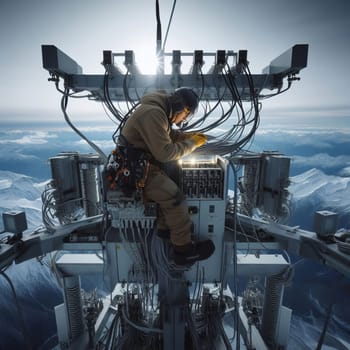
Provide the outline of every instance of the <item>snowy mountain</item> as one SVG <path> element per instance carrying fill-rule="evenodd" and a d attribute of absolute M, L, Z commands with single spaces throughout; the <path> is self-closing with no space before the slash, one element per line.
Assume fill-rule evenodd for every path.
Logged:
<path fill-rule="evenodd" d="M 304 229 L 312 230 L 313 218 L 312 213 L 319 210 L 328 210 L 333 211 L 339 214 L 338 219 L 338 228 L 349 226 L 350 212 L 350 177 L 343 177 L 331 175 L 327 175 L 320 170 L 314 168 L 299 175 L 290 178 L 291 182 L 289 190 L 292 195 L 293 210 L 290 225 L 299 225 Z M 311 213 L 306 216 L 305 213 Z"/>
<path fill-rule="evenodd" d="M 25 211 L 28 224 L 28 229 L 34 229 L 35 227 L 40 226 L 42 221 L 41 208 L 42 204 L 41 199 L 41 194 L 46 183 L 38 183 L 31 177 L 21 174 L 14 173 L 9 171 L 4 171 L 0 170 L 0 214 L 7 211 L 20 210 Z M 3 230 L 2 219 L 0 225 L 0 230 Z"/>
<path fill-rule="evenodd" d="M 49 268 L 49 258 L 45 258 L 41 261 L 33 259 L 17 265 L 10 265 L 5 271 L 13 284 L 24 320 L 26 331 L 30 336 L 32 348 L 38 349 L 49 337 L 54 336 L 56 328 L 53 307 L 61 302 L 62 296 L 55 279 Z M 25 211 L 29 229 L 24 234 L 31 232 L 42 223 L 41 206 L 41 194 L 46 183 L 37 183 L 34 178 L 28 176 L 7 171 L 0 171 L 0 213 L 16 210 Z M 7 281 L 0 276 L 0 311 L 0 349 L 16 349 L 25 348 L 23 334 L 23 330 L 19 325 L 19 315 L 14 303 L 14 295 Z M 0 219 L 0 230 L 3 231 L 3 223 Z"/>
<path fill-rule="evenodd" d="M 62 302 L 62 294 L 48 266 L 49 260 L 47 256 L 43 264 L 34 259 L 18 265 L 9 266 L 6 272 L 14 284 L 28 330 L 29 334 L 33 334 L 31 341 L 34 348 L 45 349 L 50 347 L 45 342 L 56 342 L 56 328 L 53 310 L 54 306 Z M 325 302 L 329 297 L 329 280 L 337 278 L 332 271 L 327 271 L 326 278 L 319 277 L 320 265 L 310 266 L 310 262 L 299 263 L 295 279 L 295 288 L 287 288 L 285 297 L 288 305 L 292 306 L 294 313 L 290 335 L 290 350 L 315 348 L 325 314 Z M 340 214 L 340 219 L 349 218 L 350 206 L 350 178 L 326 175 L 321 170 L 313 169 L 292 178 L 289 190 L 293 196 L 294 212 L 292 219 L 295 225 L 304 225 L 311 229 L 312 223 L 312 215 L 305 216 L 305 212 L 311 213 L 316 210 L 326 209 L 336 211 Z M 0 213 L 10 210 L 25 210 L 28 223 L 29 230 L 41 225 L 41 195 L 45 183 L 39 183 L 31 177 L 6 171 L 0 171 Z M 0 277 L 0 294 L 4 297 L 0 298 L 0 349 L 17 349 L 22 348 L 23 340 L 18 322 L 18 317 L 11 290 L 4 279 Z M 347 319 L 344 315 L 344 304 L 346 289 L 335 280 L 330 285 L 338 285 L 337 290 L 343 291 L 341 295 L 337 295 L 337 302 L 334 306 L 331 327 L 332 333 L 341 336 L 341 329 L 348 333 L 348 324 L 341 325 L 342 319 Z M 327 337 L 326 344 L 332 344 L 324 349 L 345 349 Z M 307 329 L 309 339 L 302 339 L 303 329 Z M 323 300 L 322 310 L 318 310 L 321 300 Z M 347 335 L 340 338 L 348 339 Z M 38 328 L 42 332 L 35 332 Z"/>

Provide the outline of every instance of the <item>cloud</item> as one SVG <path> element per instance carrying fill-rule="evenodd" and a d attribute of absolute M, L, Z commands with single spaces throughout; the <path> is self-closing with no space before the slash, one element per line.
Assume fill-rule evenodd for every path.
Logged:
<path fill-rule="evenodd" d="M 17 150 L 12 150 L 6 149 L 2 152 L 0 152 L 0 159 L 3 161 L 11 160 L 12 161 L 40 161 L 40 158 L 34 155 L 28 154 L 24 154 Z"/>
<path fill-rule="evenodd" d="M 299 149 L 303 148 L 306 150 L 312 149 L 314 153 L 325 153 L 334 154 L 334 149 L 337 148 L 337 154 L 342 153 L 350 147 L 350 131 L 341 131 L 319 130 L 298 130 L 285 128 L 287 129 L 276 130 L 266 129 L 258 130 L 255 136 L 255 142 L 258 144 L 268 144 L 268 147 L 282 147 L 284 150 L 286 146 L 291 147 L 298 147 Z"/>
<path fill-rule="evenodd" d="M 84 124 L 80 123 L 75 126 L 79 129 L 79 131 L 86 133 L 93 132 L 95 133 L 98 132 L 109 132 L 111 135 L 117 127 L 117 125 L 115 124 L 105 124 L 105 122 L 101 122 L 100 120 L 98 125 L 92 124 L 94 125 L 86 125 L 87 123 Z"/>
<path fill-rule="evenodd" d="M 284 124 L 282 123 L 280 124 L 276 123 L 271 127 L 258 128 L 256 135 L 273 135 L 276 137 L 282 138 L 286 135 L 301 137 L 320 137 L 320 136 L 324 139 L 331 140 L 334 142 L 342 142 L 349 141 L 350 129 L 346 129 L 342 130 L 327 128 L 322 129 L 318 128 L 306 128 L 302 125 L 294 125 L 294 127 L 287 127 L 288 123 Z M 349 118 L 347 122 L 350 122 L 350 118 Z"/>
<path fill-rule="evenodd" d="M 29 145 L 27 144 L 36 145 L 45 144 L 49 142 L 49 139 L 55 138 L 59 137 L 57 135 L 46 131 L 31 131 L 13 130 L 9 130 L 8 133 L 9 139 L 8 137 L 4 139 L 0 140 L 0 144 L 10 144 Z"/>
<path fill-rule="evenodd" d="M 326 131 L 322 132 L 310 131 L 299 131 L 294 133 L 292 132 L 283 133 L 285 137 L 286 135 L 293 136 L 295 144 L 300 147 L 306 147 L 310 146 L 314 148 L 325 149 L 329 149 L 337 145 L 345 142 L 349 143 L 349 133 L 331 132 Z M 280 136 L 283 137 L 283 135 Z"/>
<path fill-rule="evenodd" d="M 10 180 L 6 179 L 0 179 L 0 190 L 2 190 L 10 187 L 12 183 Z"/>
<path fill-rule="evenodd" d="M 339 176 L 344 177 L 350 177 L 350 166 L 348 166 L 344 168 L 339 172 Z"/>
<path fill-rule="evenodd" d="M 294 165 L 302 166 L 306 166 L 312 168 L 321 168 L 325 169 L 329 168 L 342 167 L 345 165 L 349 165 L 349 167 L 345 168 L 350 170 L 350 156 L 346 155 L 332 156 L 326 153 L 320 153 L 310 156 L 295 156 L 291 159 Z"/>
<path fill-rule="evenodd" d="M 111 140 L 89 140 L 91 141 L 96 145 L 101 148 L 104 149 L 109 149 L 111 150 L 115 148 L 115 143 Z M 86 146 L 90 147 L 85 140 L 82 139 L 73 143 L 79 148 L 82 147 Z"/>

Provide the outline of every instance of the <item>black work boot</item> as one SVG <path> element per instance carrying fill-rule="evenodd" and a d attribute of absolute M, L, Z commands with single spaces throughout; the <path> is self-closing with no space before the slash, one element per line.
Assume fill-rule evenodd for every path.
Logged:
<path fill-rule="evenodd" d="M 195 262 L 207 259 L 212 255 L 215 249 L 214 243 L 210 240 L 202 240 L 200 241 L 192 242 L 183 246 L 174 246 L 174 262 L 178 265 L 193 265 Z"/>
<path fill-rule="evenodd" d="M 170 230 L 168 229 L 157 229 L 157 236 L 163 239 L 168 240 L 170 239 Z"/>

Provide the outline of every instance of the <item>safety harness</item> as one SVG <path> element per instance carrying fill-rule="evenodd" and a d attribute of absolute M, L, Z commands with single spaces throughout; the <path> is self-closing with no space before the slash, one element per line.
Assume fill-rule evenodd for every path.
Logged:
<path fill-rule="evenodd" d="M 120 135 L 118 139 L 118 143 L 115 149 L 111 153 L 108 158 L 108 161 L 105 170 L 106 177 L 108 181 L 110 190 L 120 190 L 127 196 L 131 196 L 135 191 L 142 192 L 149 172 L 150 163 L 153 158 L 151 154 L 142 149 L 137 148 L 130 144 L 123 135 Z"/>

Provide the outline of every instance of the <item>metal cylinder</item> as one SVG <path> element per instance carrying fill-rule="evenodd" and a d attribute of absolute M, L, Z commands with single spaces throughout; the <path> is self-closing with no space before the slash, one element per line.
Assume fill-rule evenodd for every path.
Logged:
<path fill-rule="evenodd" d="M 244 165 L 244 175 L 240 180 L 242 203 L 242 213 L 251 216 L 252 214 L 253 208 L 257 207 L 258 203 L 260 187 L 260 179 L 261 157 L 252 157 L 245 160 Z"/>
<path fill-rule="evenodd" d="M 63 153 L 55 157 L 50 158 L 51 171 L 54 184 L 56 190 L 54 195 L 56 204 L 56 215 L 62 224 L 68 221 L 81 206 L 81 191 L 78 160 L 78 154 L 75 152 L 71 153 Z"/>
<path fill-rule="evenodd" d="M 98 205 L 99 201 L 99 195 L 97 183 L 97 172 L 98 160 L 99 160 L 98 156 L 93 155 L 88 158 L 83 160 L 81 164 L 81 173 L 82 193 L 84 202 L 83 203 L 85 213 L 86 217 L 94 216 L 99 214 L 99 209 Z"/>
<path fill-rule="evenodd" d="M 263 310 L 261 326 L 261 334 L 264 340 L 269 347 L 269 348 L 273 348 L 276 340 L 276 330 L 278 322 L 279 313 L 281 305 L 284 292 L 284 280 L 281 274 L 266 277 L 265 284 L 265 290 Z"/>
<path fill-rule="evenodd" d="M 64 298 L 65 304 L 69 325 L 70 336 L 72 340 L 83 334 L 84 330 L 84 326 L 82 304 L 81 295 L 80 276 L 63 276 Z"/>

